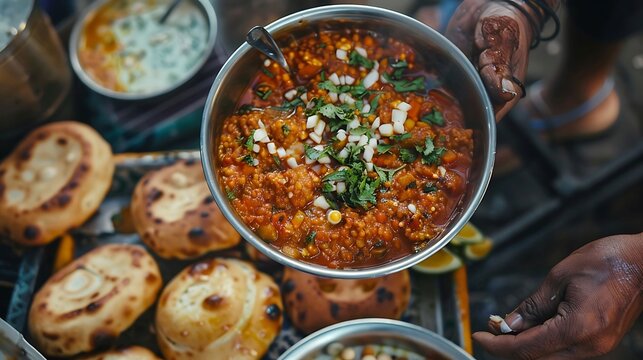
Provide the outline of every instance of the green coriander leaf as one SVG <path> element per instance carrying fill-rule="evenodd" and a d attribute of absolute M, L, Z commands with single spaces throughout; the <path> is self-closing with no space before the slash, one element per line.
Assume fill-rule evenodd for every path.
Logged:
<path fill-rule="evenodd" d="M 245 141 L 244 146 L 248 151 L 252 151 L 254 144 L 254 134 L 255 130 L 253 130 L 250 134 Z"/>
<path fill-rule="evenodd" d="M 226 189 L 226 194 L 228 199 L 231 200 L 232 200 L 236 199 L 236 195 L 232 190 L 228 189 Z"/>
<path fill-rule="evenodd" d="M 288 125 L 284 124 L 281 128 L 284 135 L 286 136 L 290 133 L 290 129 Z"/>
<path fill-rule="evenodd" d="M 412 163 L 417 157 L 417 155 L 415 151 L 411 149 L 401 148 L 403 149 L 400 149 L 399 157 L 402 162 L 407 163 Z"/>
<path fill-rule="evenodd" d="M 412 181 L 404 188 L 407 189 L 413 189 L 417 188 L 417 183 L 416 181 Z"/>
<path fill-rule="evenodd" d="M 281 167 L 281 161 L 279 157 L 275 155 L 272 155 L 272 157 L 275 163 L 280 167 Z"/>
<path fill-rule="evenodd" d="M 363 98 L 364 97 L 370 93 L 370 91 L 365 88 L 362 84 L 358 84 L 358 85 L 351 86 L 350 85 L 348 90 L 343 92 L 348 92 L 355 97 L 359 99 Z"/>
<path fill-rule="evenodd" d="M 322 185 L 322 192 L 328 193 L 333 191 L 333 185 L 328 182 L 324 182 Z"/>
<path fill-rule="evenodd" d="M 429 113 L 428 113 L 421 117 L 421 121 L 439 126 L 444 126 L 445 122 L 441 112 L 435 109 L 431 109 L 433 110 Z"/>
<path fill-rule="evenodd" d="M 313 244 L 315 240 L 317 234 L 316 231 L 311 231 L 306 237 L 305 241 L 307 245 Z"/>
<path fill-rule="evenodd" d="M 445 152 L 446 152 L 446 148 L 441 147 L 439 148 L 434 149 L 434 151 L 427 155 L 423 156 L 422 161 L 424 164 L 435 165 L 440 165 L 442 161 L 442 157 Z"/>
<path fill-rule="evenodd" d="M 405 80 L 404 79 L 398 80 L 394 79 L 391 75 L 384 73 L 383 75 L 386 80 L 393 85 L 396 92 L 417 92 L 425 90 L 425 81 L 424 77 L 418 77 L 411 81 Z"/>
<path fill-rule="evenodd" d="M 378 175 L 382 183 L 389 182 L 393 181 L 393 176 L 400 170 L 404 168 L 407 165 L 404 165 L 395 169 L 385 169 L 374 165 L 374 169 Z"/>
<path fill-rule="evenodd" d="M 247 163 L 248 165 L 255 166 L 254 163 L 254 159 L 251 154 L 250 156 L 249 154 L 240 158 L 241 161 Z"/>
<path fill-rule="evenodd" d="M 321 71 L 320 76 L 321 81 L 326 81 L 326 76 L 325 71 Z"/>
<path fill-rule="evenodd" d="M 423 186 L 423 192 L 425 193 L 429 193 L 437 191 L 437 187 L 431 182 L 427 183 Z"/>
<path fill-rule="evenodd" d="M 250 104 L 245 104 L 240 106 L 236 113 L 239 114 L 244 115 L 242 114 L 247 114 L 254 110 L 259 110 Z"/>
<path fill-rule="evenodd" d="M 344 181 L 346 180 L 348 175 L 348 171 L 346 170 L 340 170 L 329 174 L 325 176 L 322 180 L 323 181 Z"/>
<path fill-rule="evenodd" d="M 393 140 L 397 142 L 401 142 L 410 138 L 411 137 L 411 133 L 403 133 L 405 134 L 396 135 L 389 137 Z"/>
<path fill-rule="evenodd" d="M 377 109 L 379 104 L 379 100 L 381 96 L 382 95 L 378 94 L 371 100 L 370 105 L 371 108 L 369 112 L 363 115 L 369 115 L 375 113 L 376 109 Z"/>
<path fill-rule="evenodd" d="M 407 68 L 408 66 L 408 62 L 405 60 L 401 60 L 394 63 L 391 63 L 390 66 L 394 68 Z"/>
<path fill-rule="evenodd" d="M 395 145 L 379 143 L 377 147 L 377 152 L 380 154 L 385 154 Z"/>
<path fill-rule="evenodd" d="M 319 89 L 327 90 L 327 91 L 336 93 L 340 93 L 340 91 L 335 84 L 333 84 L 330 80 L 326 80 L 321 82 L 317 85 Z"/>
<path fill-rule="evenodd" d="M 374 66 L 374 61 L 367 58 L 361 55 L 356 51 L 352 51 L 350 54 L 349 61 L 349 65 L 358 66 L 362 66 L 367 69 L 372 69 Z"/>
<path fill-rule="evenodd" d="M 325 147 L 324 150 L 319 151 L 319 150 L 314 149 L 313 147 L 308 144 L 304 144 L 305 151 L 306 157 L 307 157 L 312 160 L 316 160 L 318 159 L 328 152 L 329 147 Z"/>
<path fill-rule="evenodd" d="M 320 48 L 324 48 L 328 45 L 326 43 L 322 42 L 320 42 L 317 46 Z"/>
<path fill-rule="evenodd" d="M 262 66 L 261 71 L 269 77 L 272 78 L 274 78 L 274 74 L 267 69 L 268 68 L 263 67 Z"/>
<path fill-rule="evenodd" d="M 425 144 L 424 147 L 418 146 L 416 146 L 416 150 L 421 154 L 425 156 L 428 155 L 433 152 L 434 148 L 435 148 L 433 142 L 431 138 L 427 137 L 425 140 Z"/>
<path fill-rule="evenodd" d="M 357 136 L 366 135 L 370 138 L 371 137 L 373 137 L 373 132 L 371 128 L 367 126 L 363 125 L 360 125 L 359 127 L 352 129 L 349 131 L 350 135 L 355 135 Z"/>

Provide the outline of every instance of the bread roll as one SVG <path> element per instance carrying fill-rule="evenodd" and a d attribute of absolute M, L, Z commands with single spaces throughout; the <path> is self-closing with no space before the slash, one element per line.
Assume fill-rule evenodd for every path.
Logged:
<path fill-rule="evenodd" d="M 399 319 L 407 307 L 410 299 L 410 278 L 407 270 L 379 278 L 352 280 L 328 279 L 314 276 L 286 267 L 282 283 L 282 289 L 286 306 L 286 311 L 294 326 L 304 333 L 311 333 L 324 327 L 343 321 L 361 318 L 373 317 Z"/>
<path fill-rule="evenodd" d="M 30 246 L 47 244 L 70 229 L 82 224 L 96 211 L 109 189 L 114 169 L 111 147 L 92 127 L 76 122 L 67 121 L 54 123 L 40 127 L 30 133 L 0 165 L 0 234 L 20 244 Z"/>
<path fill-rule="evenodd" d="M 164 357 L 168 360 L 181 359 L 233 359 L 237 360 L 260 359 L 280 330 L 282 322 L 282 304 L 279 289 L 270 277 L 258 271 L 250 264 L 239 260 L 227 259 L 212 259 L 207 261 L 197 263 L 185 269 L 172 280 L 163 291 L 157 307 L 156 320 L 157 338 Z"/>
<path fill-rule="evenodd" d="M 143 241 L 160 256 L 167 258 L 176 258 L 181 259 L 197 257 L 211 251 L 233 247 L 240 242 L 240 236 L 222 214 L 213 199 L 206 183 L 200 163 L 196 161 L 178 161 L 177 163 L 147 174 L 137 185 L 132 198 L 131 211 L 135 226 Z"/>
<path fill-rule="evenodd" d="M 83 357 L 78 360 L 161 360 L 154 353 L 147 349 L 143 347 L 139 346 L 131 346 L 126 348 L 116 350 L 112 350 L 91 356 Z"/>
<path fill-rule="evenodd" d="M 158 266 L 152 257 L 140 246 L 125 244 L 109 244 L 98 247 L 74 261 L 53 275 L 35 295 L 29 314 L 29 329 L 35 346 L 43 353 L 49 356 L 68 356 L 110 346 L 122 331 L 126 329 L 149 307 L 153 304 L 160 289 L 162 281 Z"/>

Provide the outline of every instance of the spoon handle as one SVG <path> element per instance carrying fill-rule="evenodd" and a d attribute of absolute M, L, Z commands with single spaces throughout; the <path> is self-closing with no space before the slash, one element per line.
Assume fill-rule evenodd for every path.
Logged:
<path fill-rule="evenodd" d="M 160 24 L 164 24 L 167 20 L 171 14 L 176 8 L 182 0 L 174 0 L 167 9 L 159 21 Z"/>
<path fill-rule="evenodd" d="M 289 73 L 291 73 L 290 68 L 282 52 L 277 45 L 274 39 L 266 29 L 260 26 L 254 26 L 247 34 L 246 39 L 247 43 L 277 63 Z"/>

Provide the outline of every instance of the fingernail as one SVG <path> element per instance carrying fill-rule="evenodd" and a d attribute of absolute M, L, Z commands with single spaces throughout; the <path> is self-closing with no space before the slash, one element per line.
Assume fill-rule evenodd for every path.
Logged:
<path fill-rule="evenodd" d="M 516 89 L 514 84 L 511 80 L 505 79 L 503 78 L 501 82 L 502 88 L 504 92 L 513 94 L 514 96 L 517 95 Z"/>
<path fill-rule="evenodd" d="M 515 331 L 517 330 L 521 330 L 524 326 L 524 321 L 522 317 L 519 313 L 515 312 L 510 314 L 505 318 L 505 321 L 510 328 Z"/>

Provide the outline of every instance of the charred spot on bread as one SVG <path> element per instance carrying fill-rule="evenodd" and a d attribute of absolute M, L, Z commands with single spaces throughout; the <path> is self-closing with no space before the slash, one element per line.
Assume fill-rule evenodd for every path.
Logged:
<path fill-rule="evenodd" d="M 30 159 L 31 155 L 30 147 L 26 149 L 23 149 L 23 150 L 19 152 L 18 158 L 23 161 L 26 161 Z"/>
<path fill-rule="evenodd" d="M 330 302 L 330 313 L 333 318 L 337 319 L 339 316 L 339 309 L 340 311 L 339 305 L 333 302 Z"/>
<path fill-rule="evenodd" d="M 54 341 L 58 340 L 61 337 L 59 336 L 61 335 L 52 333 L 44 331 L 42 333 L 43 337 L 44 337 L 47 339 Z"/>
<path fill-rule="evenodd" d="M 113 332 L 103 329 L 97 329 L 90 335 L 90 340 L 92 347 L 99 350 L 106 349 L 112 346 L 115 341 L 116 341 L 117 337 Z"/>
<path fill-rule="evenodd" d="M 200 213 L 200 217 L 202 218 L 206 218 L 209 217 L 209 213 L 205 211 L 203 211 Z"/>
<path fill-rule="evenodd" d="M 387 289 L 383 287 L 380 287 L 376 290 L 377 300 L 380 303 L 393 300 L 394 296 L 392 292 Z"/>
<path fill-rule="evenodd" d="M 203 261 L 192 265 L 190 268 L 189 273 L 191 276 L 202 275 L 208 275 L 212 272 L 213 268 L 212 265 L 213 265 L 211 261 Z"/>
<path fill-rule="evenodd" d="M 304 297 L 303 294 L 304 293 L 298 292 L 296 294 L 296 298 L 298 301 L 302 301 Z"/>
<path fill-rule="evenodd" d="M 86 311 L 90 313 L 92 313 L 98 311 L 102 306 L 102 302 L 98 301 L 97 301 L 89 303 L 86 307 Z"/>
<path fill-rule="evenodd" d="M 32 225 L 27 225 L 24 230 L 23 234 L 25 238 L 26 239 L 31 241 L 35 240 L 39 237 L 40 233 L 40 229 L 36 226 Z"/>
<path fill-rule="evenodd" d="M 185 165 L 188 166 L 192 166 L 196 164 L 196 159 L 188 159 L 184 161 Z"/>
<path fill-rule="evenodd" d="M 71 311 L 70 311 L 61 315 L 60 314 L 60 319 L 63 320 L 67 320 L 72 319 L 82 314 L 84 310 L 80 309 L 76 309 Z"/>
<path fill-rule="evenodd" d="M 157 277 L 156 275 L 150 272 L 146 275 L 145 280 L 148 284 L 152 284 L 156 282 L 158 278 Z"/>
<path fill-rule="evenodd" d="M 56 143 L 61 146 L 63 146 L 67 145 L 68 142 L 67 139 L 63 138 L 64 137 L 59 137 L 58 139 L 57 137 Z"/>
<path fill-rule="evenodd" d="M 210 195 L 206 197 L 203 201 L 203 203 L 207 205 L 212 203 L 214 202 L 214 198 Z"/>
<path fill-rule="evenodd" d="M 0 182 L 0 199 L 2 199 L 4 193 L 5 187 L 4 183 Z"/>
<path fill-rule="evenodd" d="M 207 310 L 214 310 L 218 308 L 223 302 L 224 300 L 225 299 L 217 294 L 213 294 L 205 298 L 202 303 L 202 307 Z"/>
<path fill-rule="evenodd" d="M 294 282 L 292 279 L 288 279 L 284 281 L 281 288 L 282 288 L 283 295 L 284 294 L 288 294 L 294 290 L 295 286 Z"/>
<path fill-rule="evenodd" d="M 147 199 L 149 203 L 152 203 L 159 199 L 163 196 L 163 191 L 153 187 L 154 188 L 151 188 L 147 196 Z"/>
<path fill-rule="evenodd" d="M 205 235 L 205 231 L 200 227 L 194 227 L 190 229 L 188 233 L 188 237 L 192 240 L 194 240 L 202 237 Z"/>
<path fill-rule="evenodd" d="M 266 307 L 266 312 L 265 312 L 268 318 L 272 320 L 277 320 L 280 318 L 282 310 L 275 304 L 271 304 Z"/>

